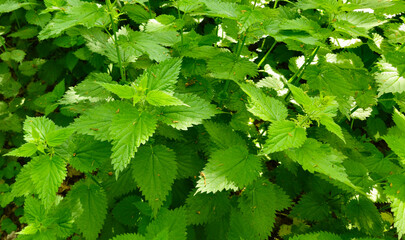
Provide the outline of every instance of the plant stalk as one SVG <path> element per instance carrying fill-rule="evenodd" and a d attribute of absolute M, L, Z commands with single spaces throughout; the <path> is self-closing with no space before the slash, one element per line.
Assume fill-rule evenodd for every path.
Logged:
<path fill-rule="evenodd" d="M 117 55 L 121 78 L 123 82 L 127 82 L 126 81 L 125 71 L 122 64 L 121 55 L 119 49 L 119 45 L 117 41 L 117 37 L 116 33 L 118 30 L 117 31 L 117 26 L 114 21 L 112 15 L 112 5 L 110 0 L 106 0 L 107 5 L 109 13 L 110 20 L 112 25 L 114 40 L 114 44 L 116 49 Z"/>
<path fill-rule="evenodd" d="M 273 45 L 272 45 L 268 51 L 267 51 L 265 55 L 258 64 L 258 66 L 257 64 L 258 68 L 261 66 L 266 59 L 277 43 L 277 41 L 274 41 Z"/>

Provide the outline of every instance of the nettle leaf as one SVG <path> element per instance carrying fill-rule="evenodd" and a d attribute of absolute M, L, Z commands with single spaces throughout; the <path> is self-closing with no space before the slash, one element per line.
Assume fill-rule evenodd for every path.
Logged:
<path fill-rule="evenodd" d="M 113 84 L 109 83 L 99 83 L 99 85 L 100 85 L 107 90 L 115 94 L 121 98 L 128 99 L 129 99 L 133 98 L 136 94 L 136 90 L 134 87 L 126 85 Z"/>
<path fill-rule="evenodd" d="M 44 142 L 46 139 L 47 134 L 51 132 L 56 129 L 56 126 L 52 121 L 45 117 L 27 117 L 27 118 L 24 122 L 23 128 L 24 132 L 24 140 L 30 143 L 35 143 L 39 140 Z"/>
<path fill-rule="evenodd" d="M 71 190 L 67 194 L 66 198 L 73 202 L 79 202 L 83 211 L 81 215 L 77 219 L 75 223 L 77 227 L 83 234 L 86 239 L 96 239 L 101 229 L 107 214 L 107 199 L 106 194 L 103 188 L 97 183 L 89 179 L 85 179 L 75 183 Z"/>
<path fill-rule="evenodd" d="M 37 192 L 45 207 L 50 207 L 56 199 L 56 194 L 60 186 L 67 175 L 66 164 L 64 160 L 58 156 L 48 157 L 50 156 L 42 155 L 32 159 L 30 163 L 31 167 L 30 171 L 31 175 L 31 178 Z"/>
<path fill-rule="evenodd" d="M 181 67 L 182 59 L 178 58 L 174 58 L 162 62 L 159 64 L 149 67 L 141 78 L 139 85 L 144 89 L 148 91 L 157 90 L 169 92 L 173 91 L 177 82 L 178 76 L 180 72 Z"/>
<path fill-rule="evenodd" d="M 168 210 L 164 209 L 157 217 L 152 223 L 150 223 L 146 229 L 147 233 L 145 235 L 145 239 L 171 239 L 186 240 L 186 234 L 187 236 L 186 229 L 186 212 L 184 208 L 177 208 L 173 210 Z"/>
<path fill-rule="evenodd" d="M 336 21 L 332 22 L 332 26 L 333 25 L 337 31 L 341 31 L 350 35 L 353 37 L 363 36 L 362 37 L 370 38 L 368 34 L 369 30 L 377 26 L 384 24 L 387 21 L 378 20 L 375 16 L 375 14 L 362 12 L 350 12 L 348 13 L 341 13 L 336 16 Z"/>
<path fill-rule="evenodd" d="M 114 214 L 114 219 L 125 225 L 132 226 L 136 225 L 139 220 L 141 213 L 137 208 L 134 203 L 136 202 L 140 202 L 142 201 L 141 197 L 140 197 L 136 195 L 131 195 L 127 197 L 126 197 L 118 203 L 117 203 L 112 211 L 113 216 Z"/>
<path fill-rule="evenodd" d="M 214 105 L 212 105 L 207 101 L 195 95 L 191 94 L 174 94 L 174 96 L 183 102 L 188 106 L 170 106 L 161 108 L 157 111 L 160 113 L 160 120 L 165 123 L 175 128 L 180 130 L 184 130 L 195 125 L 201 124 L 203 120 L 208 119 L 212 117 L 219 112 Z"/>
<path fill-rule="evenodd" d="M 110 128 L 109 127 L 110 137 L 113 139 L 112 144 L 113 145 L 112 150 L 113 152 L 111 156 L 114 169 L 117 173 L 122 171 L 129 163 L 132 157 L 134 157 L 135 153 L 140 145 L 145 143 L 155 132 L 157 125 L 157 120 L 155 116 L 148 112 L 139 112 L 138 109 L 127 103 L 127 104 L 122 103 L 119 112 L 116 113 L 112 120 Z"/>
<path fill-rule="evenodd" d="M 390 52 L 386 54 L 380 59 L 377 65 L 379 71 L 376 71 L 374 75 L 377 83 L 379 86 L 378 90 L 380 96 L 386 93 L 401 93 L 405 91 L 405 66 L 403 62 L 405 58 L 405 54 L 398 52 Z"/>
<path fill-rule="evenodd" d="M 151 17 L 155 19 L 156 15 L 155 13 L 151 13 L 144 8 L 144 7 L 140 5 L 130 4 L 126 4 L 123 8 L 122 10 L 125 11 L 129 18 L 135 22 L 140 24 L 141 23 L 146 23 Z"/>
<path fill-rule="evenodd" d="M 248 153 L 248 152 L 244 146 L 235 145 L 225 150 L 219 150 L 212 153 L 206 166 L 202 172 L 200 178 L 197 183 L 197 192 L 214 192 L 221 191 L 225 188 L 226 190 L 229 183 L 234 184 L 241 189 L 252 182 L 259 177 L 259 173 L 261 170 L 261 161 L 259 157 Z"/>
<path fill-rule="evenodd" d="M 211 57 L 207 64 L 207 69 L 212 72 L 213 77 L 221 79 L 236 80 L 242 80 L 248 75 L 254 78 L 257 74 L 257 65 L 245 58 L 241 58 L 231 53 L 221 53 L 217 55 L 212 57 Z"/>
<path fill-rule="evenodd" d="M 121 234 L 116 236 L 111 239 L 113 240 L 146 240 L 144 236 L 138 234 L 132 233 L 134 234 Z"/>
<path fill-rule="evenodd" d="M 162 145 L 158 145 L 154 146 L 145 146 L 139 149 L 133 161 L 132 168 L 133 176 L 135 180 L 152 209 L 155 216 L 166 198 L 166 197 L 169 192 L 177 174 L 177 170 L 176 155 L 174 151 Z"/>
<path fill-rule="evenodd" d="M 304 10 L 313 9 L 321 9 L 326 11 L 330 14 L 333 13 L 337 13 L 339 10 L 339 4 L 337 1 L 331 0 L 299 0 L 296 4 L 297 7 Z"/>
<path fill-rule="evenodd" d="M 308 138 L 300 148 L 296 148 L 287 150 L 286 153 L 292 160 L 302 165 L 303 169 L 308 171 L 312 173 L 317 172 L 324 174 L 345 184 L 355 189 L 358 189 L 350 181 L 342 164 L 343 161 L 346 157 L 342 154 L 329 146 L 329 145 L 321 143 L 314 139 Z"/>
<path fill-rule="evenodd" d="M 330 212 L 330 208 L 328 204 L 326 204 L 327 199 L 321 195 L 314 193 L 309 193 L 302 196 L 299 202 L 295 204 L 291 212 L 291 216 L 306 220 L 313 221 L 321 221 L 326 219 L 331 216 Z"/>
<path fill-rule="evenodd" d="M 388 179 L 388 183 L 386 187 L 384 188 L 384 192 L 391 197 L 395 198 L 401 201 L 405 202 L 405 176 L 396 174 L 395 175 L 389 176 Z"/>
<path fill-rule="evenodd" d="M 156 90 L 151 90 L 153 91 L 149 91 L 146 97 L 146 101 L 150 104 L 156 106 L 174 106 L 183 105 L 188 106 L 188 105 L 181 101 L 181 100 L 170 94 L 162 91 Z"/>
<path fill-rule="evenodd" d="M 112 121 L 116 113 L 120 111 L 120 108 L 127 107 L 126 103 L 118 101 L 112 101 L 97 106 L 86 111 L 80 117 L 75 119 L 75 122 L 71 125 L 78 133 L 83 134 L 94 136 L 96 140 L 106 141 L 111 139 L 109 129 Z"/>
<path fill-rule="evenodd" d="M 291 201 L 280 187 L 264 179 L 259 179 L 247 187 L 239 200 L 238 206 L 244 216 L 246 216 L 251 225 L 252 226 L 256 236 L 260 239 L 266 239 L 270 236 L 275 220 L 276 211 L 280 211 L 291 206 Z"/>
<path fill-rule="evenodd" d="M 26 3 L 21 3 L 17 1 L 13 0 L 2 0 L 0 3 L 0 13 L 6 13 L 14 11 L 22 7 L 30 4 L 31 3 L 25 2 Z"/>
<path fill-rule="evenodd" d="M 61 128 L 63 129 L 59 129 L 49 132 L 46 136 L 46 141 L 48 145 L 53 147 L 56 146 L 60 145 L 66 141 L 73 133 L 76 130 L 73 128 Z"/>
<path fill-rule="evenodd" d="M 110 22 L 107 12 L 105 7 L 95 3 L 76 1 L 74 5 L 68 7 L 64 13 L 60 13 L 56 14 L 54 18 L 45 26 L 39 34 L 38 37 L 40 40 L 44 40 L 50 38 L 56 37 L 66 30 L 77 25 L 82 25 L 88 28 L 99 26 L 101 27 L 106 24 Z"/>
<path fill-rule="evenodd" d="M 25 157 L 29 157 L 36 153 L 37 149 L 37 145 L 33 143 L 26 143 L 24 144 L 18 148 L 11 151 L 3 155 L 4 156 L 8 156 Z"/>
<path fill-rule="evenodd" d="M 207 121 L 203 123 L 205 128 L 209 134 L 212 141 L 218 146 L 222 149 L 227 149 L 233 147 L 237 145 L 245 149 L 246 149 L 246 143 L 240 135 L 236 132 L 228 125 L 212 122 L 214 121 Z"/>
<path fill-rule="evenodd" d="M 318 90 L 323 91 L 330 95 L 336 96 L 339 103 L 343 102 L 347 102 L 347 98 L 354 95 L 353 87 L 353 83 L 349 81 L 347 77 L 348 73 L 340 68 L 335 64 L 330 63 L 326 62 L 321 62 L 321 64 L 315 65 L 309 65 L 304 73 L 303 78 L 307 80 L 310 87 Z"/>
<path fill-rule="evenodd" d="M 95 170 L 101 166 L 105 161 L 110 159 L 111 151 L 111 147 L 110 143 L 97 141 L 91 136 L 85 135 L 74 135 L 66 142 L 57 148 L 55 150 L 56 154 L 67 161 L 71 166 L 78 170 L 82 172 L 91 172 Z"/>
<path fill-rule="evenodd" d="M 271 125 L 267 131 L 268 133 L 268 138 L 265 143 L 262 150 L 264 154 L 268 154 L 276 152 L 285 150 L 289 148 L 298 148 L 302 146 L 307 138 L 306 135 L 306 130 L 295 123 L 291 121 L 285 120 L 275 122 Z"/>
<path fill-rule="evenodd" d="M 75 92 L 79 95 L 81 96 L 97 98 L 102 98 L 107 99 L 110 95 L 110 94 L 107 89 L 106 89 L 99 83 L 112 83 L 112 78 L 109 74 L 105 73 L 102 73 L 92 72 L 81 82 L 74 87 Z"/>
<path fill-rule="evenodd" d="M 114 41 L 110 36 L 102 31 L 102 29 L 96 28 L 91 29 L 81 29 L 82 36 L 86 39 L 86 44 L 87 48 L 91 51 L 107 57 L 111 61 L 118 64 L 118 56 Z M 139 51 L 130 46 L 129 46 L 128 42 L 119 45 L 119 51 L 122 63 L 125 66 L 132 62 L 136 61 L 138 57 L 142 55 L 142 52 Z"/>
<path fill-rule="evenodd" d="M 386 135 L 382 137 L 386 142 L 390 148 L 396 154 L 402 159 L 405 159 L 405 150 L 404 148 L 405 140 L 403 136 L 405 133 L 405 116 L 397 110 L 395 108 L 393 116 L 393 119 L 396 124 L 396 126 L 389 129 L 387 134 Z"/>
<path fill-rule="evenodd" d="M 395 219 L 394 225 L 397 229 L 398 237 L 400 240 L 405 233 L 405 202 L 400 200 L 401 199 L 393 198 L 392 201 L 391 206 L 391 210 L 394 214 L 394 221 Z"/>
<path fill-rule="evenodd" d="M 369 199 L 362 197 L 357 198 L 359 199 L 354 199 L 350 200 L 346 207 L 346 215 L 353 225 L 354 225 L 362 231 L 370 235 L 375 236 L 381 236 L 383 233 L 383 222 L 380 214 L 378 210 L 374 204 Z"/>
<path fill-rule="evenodd" d="M 32 173 L 33 169 L 33 161 L 29 162 L 23 166 L 21 170 L 16 177 L 15 183 L 12 186 L 12 194 L 17 197 L 22 196 L 26 196 L 30 194 L 32 194 L 36 192 L 35 187 L 31 178 Z"/>
<path fill-rule="evenodd" d="M 332 240 L 342 240 L 342 238 L 337 235 L 333 233 L 325 232 L 318 232 L 317 233 L 313 233 L 297 235 L 289 239 L 292 240 L 327 240 L 325 239 Z"/>
<path fill-rule="evenodd" d="M 255 115 L 266 121 L 271 121 L 271 122 L 283 120 L 288 116 L 288 112 L 286 107 L 284 106 L 282 102 L 278 100 L 265 95 L 262 90 L 252 85 L 248 84 L 240 84 L 241 89 L 250 97 L 250 102 L 248 106 L 248 110 Z"/>
<path fill-rule="evenodd" d="M 210 0 L 198 0 L 198 2 L 202 3 L 206 6 L 207 10 L 207 14 L 210 16 L 217 17 L 221 17 L 225 18 L 236 19 L 238 15 L 238 10 L 239 12 L 238 5 L 235 3 L 218 1 Z"/>
<path fill-rule="evenodd" d="M 231 207 L 230 201 L 228 192 L 220 192 L 213 194 L 212 193 L 206 194 L 190 194 L 186 201 L 187 213 L 187 220 L 189 224 L 193 224 L 198 225 L 207 223 L 219 218 L 223 216 L 230 211 Z"/>
<path fill-rule="evenodd" d="M 300 88 L 296 87 L 290 84 L 288 86 L 292 93 L 293 93 L 294 99 L 304 107 L 305 111 L 309 116 L 312 120 L 316 120 L 326 127 L 329 131 L 335 134 L 345 142 L 342 130 L 340 126 L 334 122 L 333 118 L 337 115 L 338 108 L 338 104 L 333 97 L 326 96 L 324 97 L 313 97 L 315 98 L 310 97 Z"/>

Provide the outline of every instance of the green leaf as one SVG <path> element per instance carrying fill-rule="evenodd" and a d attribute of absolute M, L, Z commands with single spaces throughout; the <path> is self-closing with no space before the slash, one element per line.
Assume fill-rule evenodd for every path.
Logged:
<path fill-rule="evenodd" d="M 346 33 L 354 37 L 362 36 L 363 37 L 370 38 L 368 33 L 370 29 L 385 23 L 385 21 L 378 20 L 375 16 L 375 14 L 362 12 L 351 12 L 347 13 L 341 13 L 336 16 L 336 21 L 332 22 L 332 24 L 336 30 Z"/>
<path fill-rule="evenodd" d="M 306 135 L 306 131 L 304 128 L 300 127 L 295 123 L 287 120 L 284 120 L 275 122 L 269 127 L 268 132 L 268 138 L 265 143 L 263 147 L 263 153 L 268 154 L 276 152 L 285 150 L 289 148 L 297 148 L 301 147 L 307 138 Z"/>
<path fill-rule="evenodd" d="M 170 106 L 183 105 L 188 106 L 188 105 L 184 103 L 179 99 L 172 95 L 162 91 L 156 90 L 151 90 L 153 91 L 149 91 L 146 97 L 146 101 L 152 105 L 157 106 Z"/>
<path fill-rule="evenodd" d="M 132 87 L 127 85 L 123 85 L 106 83 L 98 83 L 107 90 L 117 95 L 121 98 L 128 99 L 130 99 L 134 97 L 136 93 L 136 89 Z"/>
<path fill-rule="evenodd" d="M 113 152 L 111 156 L 115 172 L 120 172 L 129 164 L 130 160 L 134 157 L 135 153 L 140 145 L 145 143 L 154 133 L 157 126 L 157 120 L 155 116 L 148 112 L 140 112 L 135 108 L 128 104 L 122 106 L 119 113 L 116 113 L 113 119 L 109 130 L 112 138 Z"/>
<path fill-rule="evenodd" d="M 43 27 L 51 20 L 51 16 L 53 16 L 49 13 L 43 13 L 39 14 L 34 10 L 30 10 L 26 12 L 25 17 L 28 23 L 42 27 Z"/>
<path fill-rule="evenodd" d="M 388 183 L 384 190 L 384 193 L 388 195 L 401 201 L 405 202 L 405 177 L 404 175 L 394 174 L 396 175 L 389 176 L 387 180 L 388 180 Z"/>
<path fill-rule="evenodd" d="M 109 74 L 105 73 L 100 73 L 92 72 L 81 82 L 75 86 L 75 92 L 81 96 L 99 98 L 103 98 L 105 99 L 111 95 L 108 92 L 100 83 L 110 83 L 112 82 L 112 78 Z"/>
<path fill-rule="evenodd" d="M 97 238 L 106 217 L 107 211 L 107 201 L 106 194 L 104 190 L 99 184 L 94 182 L 89 179 L 85 179 L 87 180 L 82 180 L 74 184 L 74 185 L 66 197 L 68 199 L 74 202 L 79 201 L 81 206 L 83 210 L 82 214 L 78 217 L 75 223 L 77 227 L 83 234 L 86 239 L 95 239 Z"/>
<path fill-rule="evenodd" d="M 86 40 L 86 44 L 87 48 L 91 51 L 107 57 L 111 61 L 118 64 L 118 56 L 116 48 L 112 38 L 107 34 L 103 32 L 101 28 L 93 28 L 91 29 L 81 29 L 81 33 Z M 129 42 L 123 42 L 121 41 L 119 45 L 119 51 L 122 65 L 125 66 L 131 63 L 136 61 L 138 57 L 143 53 L 138 51 L 129 45 Z"/>
<path fill-rule="evenodd" d="M 129 18 L 135 22 L 139 24 L 142 23 L 146 23 L 150 18 L 151 17 L 150 12 L 149 12 L 143 7 L 139 5 L 130 4 L 126 4 L 123 8 L 122 10 L 125 11 Z M 152 13 L 152 18 L 155 18 L 156 14 L 154 13 Z"/>
<path fill-rule="evenodd" d="M 404 131 L 403 131 L 398 127 L 393 127 L 388 130 L 388 134 L 382 137 L 388 145 L 391 150 L 402 159 L 405 159 L 405 148 L 403 147 L 405 143 L 405 138 L 403 137 L 405 133 Z"/>
<path fill-rule="evenodd" d="M 63 181 L 67 175 L 66 164 L 64 160 L 57 156 L 50 157 L 45 155 L 41 155 L 32 159 L 32 164 L 31 171 L 31 178 L 37 192 L 45 207 L 51 207 L 56 198 L 56 194 Z"/>
<path fill-rule="evenodd" d="M 52 121 L 45 117 L 38 117 L 34 118 L 30 117 L 27 117 L 27 118 L 24 122 L 23 128 L 24 132 L 24 140 L 30 143 L 37 143 L 35 142 L 39 140 L 44 141 L 46 140 L 47 133 L 48 134 L 56 129 L 56 126 Z"/>
<path fill-rule="evenodd" d="M 141 202 L 142 200 L 139 196 L 135 195 L 131 195 L 127 197 L 126 197 L 118 203 L 117 203 L 112 211 L 113 216 L 114 214 L 114 219 L 125 225 L 132 226 L 136 225 L 138 222 L 141 215 L 140 211 L 137 208 L 134 203 L 137 202 Z"/>
<path fill-rule="evenodd" d="M 383 224 L 381 216 L 378 210 L 374 204 L 369 199 L 362 197 L 357 198 L 359 199 L 354 199 L 350 200 L 346 207 L 346 215 L 352 224 L 356 226 L 360 230 L 371 236 L 382 236 L 383 232 Z"/>
<path fill-rule="evenodd" d="M 145 240 L 145 237 L 141 235 L 133 233 L 134 234 L 130 234 L 126 233 L 128 234 L 121 234 L 116 236 L 111 239 L 114 240 Z"/>
<path fill-rule="evenodd" d="M 27 195 L 35 193 L 35 187 L 31 178 L 32 173 L 33 169 L 33 161 L 29 162 L 23 166 L 21 170 L 16 177 L 16 181 L 15 182 L 12 186 L 12 194 L 17 197 L 22 196 L 27 196 Z"/>
<path fill-rule="evenodd" d="M 288 113 L 286 107 L 278 100 L 265 95 L 260 89 L 252 85 L 248 84 L 240 84 L 241 89 L 250 97 L 250 102 L 248 106 L 248 110 L 255 115 L 266 121 L 276 121 L 283 120 L 287 117 Z"/>
<path fill-rule="evenodd" d="M 330 13 L 329 14 L 333 13 L 337 13 L 339 8 L 339 3 L 333 0 L 299 0 L 296 4 L 297 7 L 304 10 L 313 9 L 320 9 L 325 10 Z"/>
<path fill-rule="evenodd" d="M 174 94 L 175 98 L 176 97 L 189 106 L 172 106 L 164 107 L 159 110 L 160 114 L 160 120 L 176 129 L 183 130 L 187 130 L 190 126 L 201 124 L 203 120 L 210 118 L 219 112 L 214 105 L 212 105 L 207 101 L 195 95 L 191 94 Z"/>
<path fill-rule="evenodd" d="M 229 184 L 233 185 L 234 184 L 241 189 L 252 182 L 259 177 L 259 173 L 261 170 L 261 161 L 259 157 L 248 153 L 244 146 L 236 145 L 224 150 L 220 150 L 213 152 L 197 183 L 197 192 L 214 192 L 221 191 L 224 189 L 228 189 Z"/>
<path fill-rule="evenodd" d="M 166 197 L 169 192 L 177 174 L 177 164 L 175 160 L 176 158 L 174 151 L 162 145 L 158 145 L 154 146 L 144 146 L 137 152 L 132 165 L 132 169 L 134 178 L 152 209 L 155 216 L 166 198 Z"/>
<path fill-rule="evenodd" d="M 145 237 L 147 239 L 167 239 L 186 240 L 186 212 L 184 208 L 177 208 L 173 210 L 163 210 L 152 223 L 147 226 Z"/>
<path fill-rule="evenodd" d="M 152 35 L 148 33 L 142 32 L 129 31 L 129 40 L 128 44 L 136 50 L 147 54 L 153 60 L 160 62 L 164 61 L 171 58 L 170 57 L 169 50 L 159 44 L 159 39 L 157 39 Z M 130 44 L 134 42 L 136 42 L 136 44 Z"/>
<path fill-rule="evenodd" d="M 198 2 L 204 3 L 207 9 L 207 14 L 214 17 L 219 17 L 235 19 L 237 18 L 239 10 L 237 4 L 229 2 L 216 1 L 212 0 L 199 0 Z"/>
<path fill-rule="evenodd" d="M 19 3 L 18 1 L 12 0 L 3 0 L 1 1 L 0 2 L 0 14 L 3 13 L 12 12 L 22 7 L 31 4 L 27 2 L 25 3 Z"/>
<path fill-rule="evenodd" d="M 48 145 L 53 147 L 56 146 L 60 145 L 66 141 L 73 133 L 76 130 L 73 128 L 63 128 L 61 129 L 56 130 L 49 132 L 46 136 L 46 140 Z"/>
<path fill-rule="evenodd" d="M 178 78 L 179 73 L 181 68 L 182 59 L 178 58 L 174 58 L 164 61 L 159 64 L 154 65 L 148 68 L 144 75 L 144 76 L 141 80 L 140 85 L 143 89 L 147 89 L 148 91 L 157 90 L 169 92 L 173 91 Z"/>
<path fill-rule="evenodd" d="M 298 203 L 294 206 L 291 212 L 291 216 L 306 220 L 313 221 L 320 221 L 325 220 L 331 217 L 330 212 L 330 208 L 328 204 L 326 204 L 327 199 L 322 195 L 314 193 L 309 193 L 302 196 Z"/>
<path fill-rule="evenodd" d="M 343 168 L 342 163 L 345 158 L 345 156 L 340 153 L 326 144 L 323 144 L 314 139 L 308 138 L 300 148 L 289 149 L 286 153 L 290 158 L 301 165 L 302 165 L 303 169 L 308 171 L 312 173 L 317 172 L 324 174 L 332 179 L 337 180 L 355 189 L 357 189 L 349 180 L 344 167 Z"/>
<path fill-rule="evenodd" d="M 382 56 L 377 65 L 379 71 L 375 72 L 374 76 L 378 85 L 379 85 L 378 90 L 380 96 L 386 93 L 401 93 L 405 91 L 405 66 L 403 62 L 405 58 L 405 54 L 398 52 L 390 52 Z"/>
<path fill-rule="evenodd" d="M 405 233 L 405 202 L 400 200 L 401 199 L 393 198 L 392 201 L 391 206 L 391 210 L 394 214 L 394 221 L 395 219 L 394 225 L 397 229 L 398 237 L 400 240 Z"/>
<path fill-rule="evenodd" d="M 201 225 L 206 223 L 211 222 L 223 216 L 230 211 L 231 205 L 228 197 L 230 193 L 226 192 L 220 192 L 213 194 L 212 193 L 206 194 L 190 194 L 186 200 L 187 214 L 187 220 L 189 224 Z"/>
<path fill-rule="evenodd" d="M 235 146 L 239 146 L 245 148 L 246 144 L 245 140 L 236 132 L 228 125 L 212 122 L 214 121 L 206 121 L 205 123 L 204 121 L 204 126 L 207 131 L 209 134 L 211 139 L 216 145 L 222 149 L 227 149 Z"/>
<path fill-rule="evenodd" d="M 38 36 L 39 40 L 43 40 L 59 36 L 63 32 L 68 29 L 77 25 L 82 25 L 88 28 L 96 26 L 102 26 L 106 24 L 110 21 L 105 7 L 100 7 L 95 3 L 85 2 L 81 1 L 77 1 L 74 5 L 68 7 L 64 13 L 57 14 L 41 31 Z"/>
<path fill-rule="evenodd" d="M 37 151 L 37 147 L 36 144 L 32 143 L 26 143 L 24 144 L 18 148 L 11 151 L 6 154 L 2 155 L 4 156 L 8 156 L 25 157 L 29 157 L 33 155 Z"/>
<path fill-rule="evenodd" d="M 74 127 L 78 133 L 94 136 L 96 140 L 106 141 L 111 139 L 109 129 L 112 121 L 116 113 L 120 111 L 120 108 L 127 107 L 126 103 L 118 101 L 111 102 L 107 102 L 85 111 L 80 117 L 75 119 L 75 121 L 72 125 L 73 129 Z"/>
<path fill-rule="evenodd" d="M 257 65 L 245 58 L 241 58 L 231 53 L 221 53 L 217 55 L 212 57 L 211 57 L 207 64 L 208 70 L 212 72 L 213 77 L 220 79 L 236 80 L 242 80 L 248 75 L 251 77 L 255 77 L 257 74 Z"/>
<path fill-rule="evenodd" d="M 297 235 L 289 239 L 292 240 L 330 240 L 341 240 L 343 239 L 333 233 L 325 232 L 316 232 L 318 233 L 313 233 Z"/>
<path fill-rule="evenodd" d="M 259 179 L 247 187 L 239 200 L 238 206 L 244 216 L 246 216 L 250 223 L 258 239 L 268 239 L 275 223 L 276 211 L 280 211 L 291 206 L 291 201 L 281 188 L 265 179 Z"/>
<path fill-rule="evenodd" d="M 94 171 L 102 165 L 106 161 L 110 159 L 111 151 L 111 147 L 110 143 L 97 141 L 93 137 L 86 135 L 74 135 L 67 141 L 55 149 L 56 154 L 67 161 L 71 166 L 78 170 L 82 172 L 90 172 Z"/>

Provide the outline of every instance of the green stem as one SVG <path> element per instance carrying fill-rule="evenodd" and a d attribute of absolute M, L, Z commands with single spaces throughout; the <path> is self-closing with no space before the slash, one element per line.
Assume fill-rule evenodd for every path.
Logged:
<path fill-rule="evenodd" d="M 117 41 L 117 37 L 116 33 L 118 30 L 117 31 L 117 26 L 113 20 L 112 11 L 111 1 L 110 0 L 106 0 L 107 5 L 109 13 L 109 15 L 113 30 L 114 42 L 117 54 L 118 62 L 119 67 L 120 71 L 121 78 L 123 82 L 126 82 L 126 78 L 124 69 L 122 65 L 121 56 L 119 49 L 119 45 Z"/>
<path fill-rule="evenodd" d="M 236 55 L 239 57 L 242 51 L 243 47 L 245 43 L 247 32 L 247 30 L 244 34 L 243 39 L 242 37 L 242 42 L 240 46 L 237 50 Z"/>
<path fill-rule="evenodd" d="M 267 51 L 265 55 L 258 64 L 258 68 L 259 68 L 268 56 L 269 54 L 273 49 L 277 43 L 277 41 L 274 41 L 273 45 L 272 45 L 268 51 Z"/>
<path fill-rule="evenodd" d="M 273 7 L 275 10 L 276 6 L 277 8 L 278 0 L 276 0 Z"/>
<path fill-rule="evenodd" d="M 151 20 L 153 17 L 151 11 L 150 1 L 148 0 L 147 4 L 148 2 L 148 10 L 150 18 Z"/>
<path fill-rule="evenodd" d="M 306 67 L 312 62 L 316 55 L 320 47 L 319 46 L 315 48 L 315 49 L 305 62 L 300 68 L 288 81 L 290 83 L 291 83 L 295 80 L 298 75 L 301 77 Z"/>

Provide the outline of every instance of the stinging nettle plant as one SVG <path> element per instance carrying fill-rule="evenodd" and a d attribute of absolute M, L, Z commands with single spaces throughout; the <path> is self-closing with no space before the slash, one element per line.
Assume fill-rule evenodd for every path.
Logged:
<path fill-rule="evenodd" d="M 405 232 L 405 153 L 403 149 L 405 142 L 405 25 L 404 20 L 405 2 L 390 0 L 309 0 L 287 1 L 203 0 L 130 0 L 126 1 L 64 0 L 0 0 L 0 144 L 2 148 L 0 160 L 1 220 L 2 237 L 15 232 L 18 239 L 261 239 L 401 239 Z"/>

